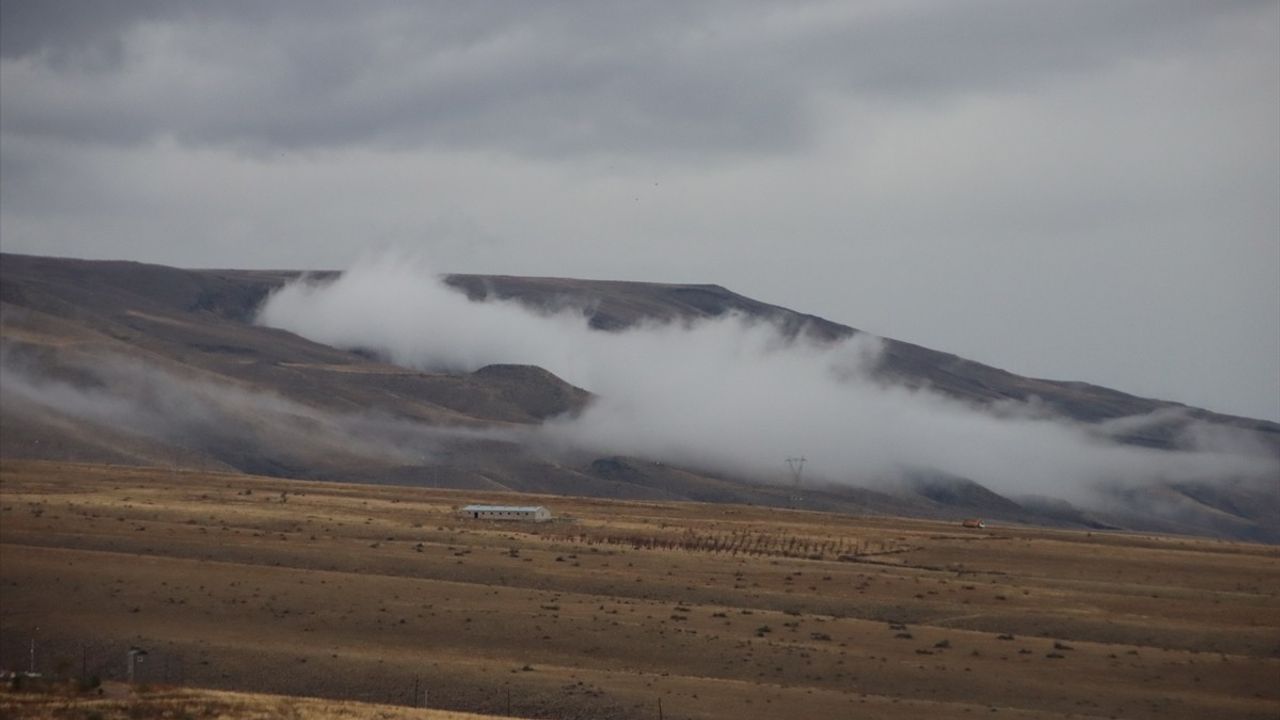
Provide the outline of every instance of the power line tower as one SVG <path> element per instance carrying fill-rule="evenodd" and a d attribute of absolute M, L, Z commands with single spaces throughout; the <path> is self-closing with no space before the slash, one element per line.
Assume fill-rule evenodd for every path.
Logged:
<path fill-rule="evenodd" d="M 801 499 L 801 494 L 800 490 L 804 465 L 806 461 L 806 457 L 800 456 L 798 457 L 788 457 L 785 461 L 792 477 L 792 486 L 790 500 L 790 505 L 792 509 L 797 508 Z"/>

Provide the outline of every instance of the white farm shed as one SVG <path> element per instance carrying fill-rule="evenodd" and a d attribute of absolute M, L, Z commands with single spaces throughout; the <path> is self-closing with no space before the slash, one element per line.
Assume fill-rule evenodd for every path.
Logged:
<path fill-rule="evenodd" d="M 487 520 L 502 520 L 542 522 L 552 520 L 552 513 L 545 506 L 515 506 L 493 505 L 469 505 L 462 508 L 460 512 L 463 516 L 474 519 Z"/>

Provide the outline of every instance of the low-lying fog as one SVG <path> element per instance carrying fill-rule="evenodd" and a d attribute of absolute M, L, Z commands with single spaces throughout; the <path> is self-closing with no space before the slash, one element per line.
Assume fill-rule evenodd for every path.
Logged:
<path fill-rule="evenodd" d="M 269 467 L 272 463 L 302 467 L 320 457 L 335 460 L 362 458 L 388 465 L 418 465 L 431 463 L 442 442 L 475 439 L 507 439 L 505 432 L 429 426 L 376 412 L 342 413 L 312 407 L 257 388 L 242 387 L 224 379 L 196 376 L 129 356 L 62 357 L 61 364 L 76 380 L 10 352 L 0 352 L 0 400 L 9 408 L 23 403 L 158 443 L 185 455 L 172 460 L 189 464 L 195 458 L 232 461 L 238 466 Z"/>
<path fill-rule="evenodd" d="M 495 362 L 539 365 L 598 396 L 582 415 L 549 421 L 528 439 L 544 447 L 628 455 L 736 473 L 766 482 L 785 478 L 784 457 L 806 455 L 806 477 L 841 483 L 877 483 L 916 469 L 930 469 L 971 479 L 1007 496 L 1040 495 L 1087 503 L 1095 486 L 1181 480 L 1274 479 L 1280 471 L 1276 458 L 1246 433 L 1190 422 L 1177 450 L 1163 451 L 1120 444 L 1113 437 L 1147 423 L 1168 421 L 1167 412 L 1092 426 L 1053 416 L 1034 403 L 978 408 L 930 391 L 885 383 L 874 371 L 881 358 L 881 340 L 863 333 L 837 343 L 785 337 L 772 325 L 737 316 L 688 323 L 648 324 L 617 332 L 591 330 L 581 308 L 542 313 L 508 301 L 474 302 L 448 286 L 421 260 L 388 254 L 366 259 L 328 283 L 299 280 L 274 293 L 263 306 L 257 321 L 333 346 L 376 350 L 398 364 L 429 370 L 471 371 Z"/>

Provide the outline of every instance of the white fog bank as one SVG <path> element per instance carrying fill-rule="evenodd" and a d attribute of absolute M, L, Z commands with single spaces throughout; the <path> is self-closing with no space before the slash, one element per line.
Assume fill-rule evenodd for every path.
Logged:
<path fill-rule="evenodd" d="M 571 308 L 547 315 L 508 301 L 474 302 L 446 284 L 421 260 L 388 254 L 365 259 L 330 282 L 295 281 L 273 294 L 262 307 L 258 321 L 329 345 L 377 351 L 400 365 L 432 370 L 470 371 L 494 362 L 539 365 L 598 396 L 582 415 L 546 422 L 531 440 L 547 446 L 633 456 L 706 468 L 767 481 L 785 478 L 783 458 L 803 454 L 809 459 L 805 476 L 832 482 L 861 484 L 890 479 L 909 469 L 926 468 L 968 478 L 1008 495 L 1034 494 L 1087 503 L 1094 485 L 1161 481 L 1274 478 L 1280 470 L 1274 457 L 1227 432 L 1188 432 L 1183 450 L 1161 451 L 1120 444 L 1107 438 L 1109 430 L 1045 415 L 1041 407 L 1019 412 L 1005 404 L 996 411 L 977 408 L 929 390 L 887 384 L 873 372 L 880 359 L 881 340 L 863 333 L 836 344 L 783 336 L 773 325 L 732 316 L 690 323 L 648 324 L 617 332 L 590 330 L 583 312 Z"/>

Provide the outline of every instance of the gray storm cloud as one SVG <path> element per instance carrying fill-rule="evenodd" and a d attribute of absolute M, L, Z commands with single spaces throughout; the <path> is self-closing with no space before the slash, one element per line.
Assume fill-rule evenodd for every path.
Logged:
<path fill-rule="evenodd" d="M 190 145 L 230 144 L 261 151 L 357 144 L 478 146 L 541 155 L 616 150 L 718 154 L 751 149 L 784 150 L 809 141 L 820 97 L 853 95 L 905 103 L 971 91 L 1023 90 L 1039 81 L 1110 67 L 1133 55 L 1161 59 L 1173 48 L 1197 48 L 1212 39 L 1214 26 L 1268 6 L 1265 2 L 1024 2 L 821 3 L 717 2 L 665 4 L 660 11 L 627 3 L 419 3 L 396 0 L 361 4 L 291 0 L 253 2 L 7 0 L 0 11 L 0 73 L 11 101 L 0 107 L 6 133 L 132 144 L 168 134 Z"/>
<path fill-rule="evenodd" d="M 421 260 L 386 254 L 364 260 L 334 280 L 320 283 L 303 280 L 285 286 L 266 301 L 257 320 L 327 344 L 373 350 L 402 365 L 426 369 L 468 371 L 492 363 L 537 364 L 598 395 L 596 401 L 577 417 L 550 420 L 529 438 L 545 446 L 632 455 L 744 475 L 763 481 L 778 478 L 784 457 L 804 453 L 815 478 L 836 483 L 871 483 L 924 467 L 968 478 L 1006 494 L 1047 496 L 1087 503 L 1095 486 L 1148 482 L 1275 477 L 1276 459 L 1220 434 L 1171 452 L 1119 444 L 1111 438 L 1126 428 L 1167 419 L 1135 418 L 1099 428 L 1054 417 L 1035 404 L 981 409 L 924 389 L 887 384 L 874 373 L 880 358 L 880 340 L 864 333 L 835 344 L 784 336 L 772 325 L 737 316 L 686 323 L 646 324 L 616 333 L 591 330 L 580 308 L 541 313 L 510 301 L 473 302 L 441 282 Z"/>

